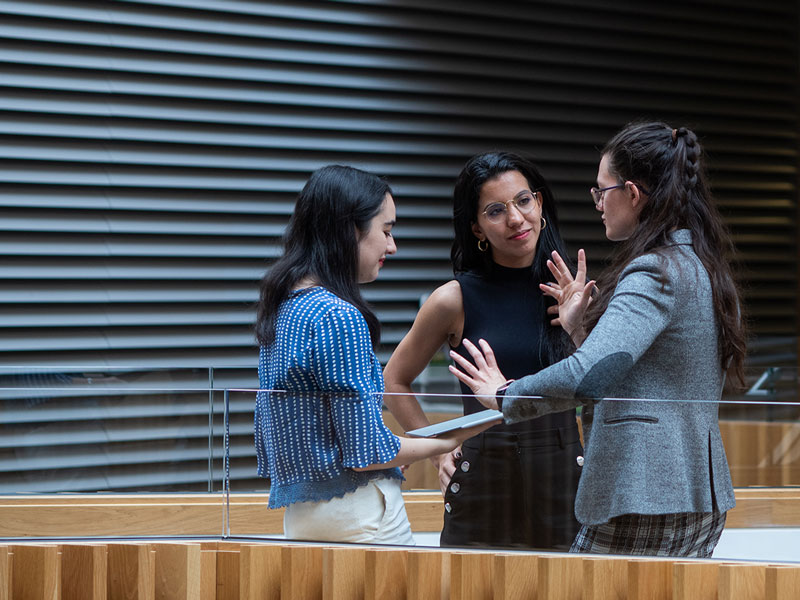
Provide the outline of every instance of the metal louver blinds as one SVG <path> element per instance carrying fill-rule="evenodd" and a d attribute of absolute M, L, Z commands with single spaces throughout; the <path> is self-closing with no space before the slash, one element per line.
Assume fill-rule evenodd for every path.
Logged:
<path fill-rule="evenodd" d="M 629 119 L 647 117 L 692 126 L 708 150 L 713 188 L 739 248 L 756 350 L 770 362 L 796 363 L 798 123 L 798 5 L 784 0 L 700 0 L 696 2 L 643 2 L 631 0 L 454 1 L 436 0 L 362 0 L 321 2 L 181 1 L 0 1 L 0 365 L 237 366 L 255 369 L 257 356 L 251 329 L 259 279 L 280 250 L 280 239 L 298 191 L 312 170 L 329 163 L 351 164 L 386 176 L 397 195 L 397 253 L 364 292 L 384 324 L 380 358 L 385 361 L 413 321 L 422 296 L 450 277 L 450 196 L 456 175 L 469 155 L 497 147 L 533 155 L 559 199 L 562 233 L 572 252 L 585 247 L 593 270 L 599 270 L 609 248 L 587 190 L 595 181 L 600 146 Z"/>
<path fill-rule="evenodd" d="M 748 282 L 748 304 L 758 334 L 793 335 L 794 323 L 797 154 L 797 6 L 786 2 L 713 2 L 685 3 L 585 2 L 549 2 L 0 2 L 0 121 L 2 129 L 0 277 L 4 280 L 1 361 L 7 364 L 253 364 L 252 308 L 258 278 L 279 250 L 279 239 L 297 191 L 311 170 L 331 162 L 350 163 L 388 176 L 398 195 L 398 251 L 377 283 L 364 289 L 383 317 L 387 354 L 408 327 L 421 295 L 449 276 L 449 194 L 454 177 L 469 154 L 491 148 L 509 148 L 533 154 L 552 183 L 562 204 L 563 233 L 573 249 L 585 245 L 591 259 L 599 260 L 608 250 L 584 189 L 594 180 L 598 147 L 625 121 L 643 115 L 693 125 L 706 140 L 719 202 L 735 232 Z"/>

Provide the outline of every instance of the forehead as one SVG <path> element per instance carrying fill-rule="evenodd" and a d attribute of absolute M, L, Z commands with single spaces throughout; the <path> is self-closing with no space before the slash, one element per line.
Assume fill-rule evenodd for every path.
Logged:
<path fill-rule="evenodd" d="M 601 158 L 598 168 L 597 183 L 603 187 L 603 184 L 612 185 L 607 182 L 616 182 L 616 178 L 612 174 L 610 170 L 610 159 L 608 154 L 604 154 Z"/>
<path fill-rule="evenodd" d="M 530 185 L 526 178 L 518 171 L 507 171 L 495 177 L 486 181 L 481 187 L 479 193 L 479 210 L 481 210 L 487 205 L 494 202 L 506 202 L 512 199 L 522 192 L 530 191 Z"/>
<path fill-rule="evenodd" d="M 392 221 L 396 220 L 396 211 L 394 201 L 392 195 L 387 192 L 385 196 L 380 210 L 376 217 L 378 219 L 382 222 Z"/>

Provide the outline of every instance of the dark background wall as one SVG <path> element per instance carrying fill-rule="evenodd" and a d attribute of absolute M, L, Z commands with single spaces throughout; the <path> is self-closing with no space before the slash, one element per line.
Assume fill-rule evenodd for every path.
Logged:
<path fill-rule="evenodd" d="M 587 191 L 596 176 L 597 148 L 627 120 L 648 116 L 695 127 L 706 143 L 716 196 L 734 232 L 744 267 L 748 304 L 757 336 L 795 336 L 796 316 L 798 6 L 789 0 L 705 0 L 697 2 L 641 2 L 632 0 L 468 1 L 418 0 L 321 2 L 161 1 L 124 2 L 0 2 L 0 303 L 0 364 L 254 365 L 251 325 L 257 280 L 279 251 L 279 239 L 298 190 L 312 169 L 333 162 L 353 164 L 387 176 L 398 194 L 397 252 L 376 283 L 364 289 L 385 322 L 383 359 L 408 328 L 421 296 L 449 277 L 449 196 L 454 178 L 468 155 L 491 148 L 509 148 L 534 155 L 560 199 L 563 233 L 572 250 L 585 246 L 596 270 L 608 248 Z"/>
<path fill-rule="evenodd" d="M 572 252 L 584 246 L 597 272 L 609 248 L 587 190 L 595 181 L 600 146 L 629 119 L 656 118 L 695 128 L 707 148 L 713 187 L 739 249 L 753 334 L 753 364 L 796 364 L 799 4 L 788 0 L 716 0 L 645 2 L 638 0 L 546 0 L 538 1 L 370 0 L 299 2 L 188 0 L 79 2 L 44 0 L 0 4 L 0 365 L 239 366 L 253 376 L 257 357 L 251 330 L 258 280 L 279 251 L 280 238 L 297 193 L 312 170 L 329 163 L 349 163 L 387 176 L 396 192 L 398 253 L 365 292 L 384 324 L 381 357 L 384 361 L 412 322 L 422 296 L 450 277 L 450 195 L 454 178 L 469 155 L 496 147 L 534 156 L 560 200 L 563 233 Z M 200 394 L 196 400 L 198 476 L 202 477 L 208 398 Z M 116 438 L 108 432 L 131 415 L 130 403 L 116 405 L 96 442 Z M 4 404 L 20 425 L 8 447 L 24 439 L 30 403 Z M 241 403 L 241 454 L 251 453 L 249 400 Z M 156 423 L 123 423 L 130 439 L 147 442 Z M 60 422 L 66 409 L 38 403 L 38 422 Z M 162 398 L 138 404 L 136 415 L 169 414 Z M 128 446 L 117 462 L 132 465 L 143 460 L 141 450 Z M 86 461 L 99 452 L 75 433 Z M 174 437 L 171 423 L 161 422 L 163 439 Z"/>

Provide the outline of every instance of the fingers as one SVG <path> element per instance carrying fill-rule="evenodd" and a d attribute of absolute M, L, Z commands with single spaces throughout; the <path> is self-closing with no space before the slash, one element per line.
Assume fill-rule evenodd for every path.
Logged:
<path fill-rule="evenodd" d="M 565 271 L 558 266 L 554 261 L 548 260 L 546 264 L 548 268 L 556 280 L 557 285 L 564 286 L 569 284 L 572 279 L 572 275 L 569 271 Z"/>
<path fill-rule="evenodd" d="M 472 378 L 454 366 L 449 364 L 448 369 L 458 380 L 462 382 L 467 385 L 474 393 L 478 385 L 476 381 Z"/>
<path fill-rule="evenodd" d="M 442 459 L 439 464 L 438 473 L 441 492 L 444 494 L 449 484 L 456 469 L 456 461 L 461 455 L 460 446 L 453 451 L 442 456 Z"/>
<path fill-rule="evenodd" d="M 567 282 L 572 281 L 573 277 L 568 267 L 565 262 L 559 254 L 554 250 L 551 255 L 552 256 L 552 260 L 560 273 L 562 279 L 566 280 Z M 562 283 L 561 279 L 558 279 L 559 283 Z"/>
<path fill-rule="evenodd" d="M 472 357 L 478 370 L 482 370 L 486 365 L 486 361 L 483 354 L 480 349 L 467 339 L 465 337 L 462 341 L 463 344 Z M 483 340 L 479 340 L 479 343 L 483 342 Z"/>
<path fill-rule="evenodd" d="M 480 338 L 479 345 L 483 351 L 483 355 L 485 359 L 486 365 L 490 368 L 496 368 L 497 365 L 494 353 L 490 345 L 484 340 Z"/>
<path fill-rule="evenodd" d="M 478 370 L 475 365 L 459 354 L 451 350 L 450 352 L 450 356 L 462 371 L 469 375 L 474 377 L 478 372 Z"/>
<path fill-rule="evenodd" d="M 554 299 L 559 302 L 561 297 L 562 291 L 560 287 L 556 284 L 539 284 L 540 289 L 544 295 L 548 296 Z"/>
<path fill-rule="evenodd" d="M 561 273 L 553 261 L 548 259 L 546 263 L 547 267 L 559 283 L 560 283 L 562 277 Z"/>
<path fill-rule="evenodd" d="M 491 347 L 485 340 L 479 340 L 480 349 L 464 337 L 462 343 L 473 359 L 474 364 L 459 354 L 451 350 L 450 355 L 456 365 L 451 365 L 447 368 L 454 376 L 470 388 L 480 402 L 488 408 L 494 408 L 494 391 L 505 382 L 505 378 L 497 366 L 495 356 Z"/>
<path fill-rule="evenodd" d="M 577 271 L 575 279 L 578 281 L 585 281 L 587 271 L 585 251 L 583 249 L 579 249 L 578 254 L 578 264 Z"/>
<path fill-rule="evenodd" d="M 581 309 L 585 311 L 585 310 L 592 301 L 591 294 L 592 290 L 595 286 L 595 281 L 591 279 L 584 287 L 583 292 L 581 296 L 580 303 Z"/>

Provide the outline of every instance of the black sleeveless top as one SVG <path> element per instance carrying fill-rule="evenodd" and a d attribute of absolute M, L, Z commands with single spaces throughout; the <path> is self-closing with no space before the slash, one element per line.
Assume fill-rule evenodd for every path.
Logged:
<path fill-rule="evenodd" d="M 485 277 L 473 272 L 458 273 L 455 278 L 461 286 L 464 311 L 464 323 L 463 336 L 477 345 L 479 339 L 485 339 L 492 347 L 500 370 L 508 379 L 517 379 L 537 372 L 548 365 L 542 344 L 543 326 L 551 327 L 548 320 L 542 318 L 546 308 L 543 296 L 538 287 L 538 281 L 534 281 L 531 268 L 510 268 L 494 264 L 491 273 Z M 492 432 L 522 432 L 560 428 L 576 427 L 575 410 L 569 410 L 559 413 L 552 413 L 539 418 L 509 425 L 500 425 L 490 428 Z M 462 399 L 465 415 L 485 409 L 475 398 L 465 395 Z M 454 350 L 472 362 L 469 354 L 461 343 Z M 471 390 L 461 382 L 462 394 L 471 394 Z"/>

